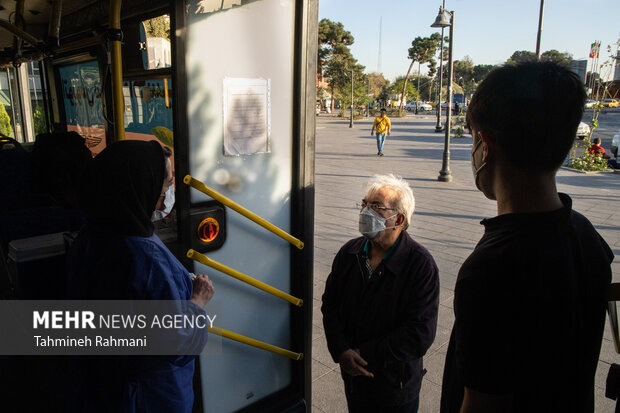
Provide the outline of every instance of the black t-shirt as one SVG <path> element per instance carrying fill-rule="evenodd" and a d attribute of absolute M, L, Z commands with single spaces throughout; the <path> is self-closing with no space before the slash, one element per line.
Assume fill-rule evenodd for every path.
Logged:
<path fill-rule="evenodd" d="M 458 412 L 463 400 L 464 387 L 490 394 L 513 394 L 513 412 L 592 412 L 594 408 L 594 378 L 604 329 L 607 290 L 611 280 L 611 262 L 614 256 L 608 246 L 585 217 L 571 209 L 571 198 L 564 194 L 560 194 L 564 207 L 552 212 L 524 214 L 507 214 L 482 221 L 486 233 L 460 269 L 455 289 L 454 309 L 455 321 L 450 340 L 444 372 L 441 406 L 441 413 Z"/>

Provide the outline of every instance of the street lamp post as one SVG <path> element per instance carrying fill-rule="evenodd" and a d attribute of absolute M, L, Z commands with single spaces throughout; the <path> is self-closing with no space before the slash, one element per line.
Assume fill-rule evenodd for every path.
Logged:
<path fill-rule="evenodd" d="M 350 121 L 349 128 L 352 128 L 353 126 L 353 107 L 354 109 L 353 102 L 353 97 L 354 99 L 353 92 L 353 71 L 351 68 L 351 108 Z"/>
<path fill-rule="evenodd" d="M 537 60 L 540 60 L 540 52 L 541 40 L 543 23 L 544 5 L 544 0 L 541 0 L 540 4 L 539 21 L 537 35 L 536 52 L 536 56 Z"/>
<path fill-rule="evenodd" d="M 441 35 L 440 56 L 439 79 L 439 88 L 438 99 L 436 108 L 437 118 L 437 123 L 435 127 L 435 132 L 438 133 L 442 131 L 441 118 L 441 98 L 442 92 L 443 70 L 443 59 L 444 37 L 444 26 L 441 26 Z M 443 2 L 442 9 L 445 9 L 445 0 Z"/>
<path fill-rule="evenodd" d="M 445 8 L 441 7 L 438 15 L 431 27 L 449 27 L 449 45 L 448 68 L 448 84 L 447 95 L 446 116 L 444 146 L 442 165 L 442 167 L 437 180 L 444 182 L 450 182 L 452 178 L 449 165 L 450 157 L 450 133 L 452 101 L 452 86 L 454 31 L 454 11 L 447 11 Z M 446 19 L 445 14 L 449 15 L 450 19 L 448 22 Z"/>

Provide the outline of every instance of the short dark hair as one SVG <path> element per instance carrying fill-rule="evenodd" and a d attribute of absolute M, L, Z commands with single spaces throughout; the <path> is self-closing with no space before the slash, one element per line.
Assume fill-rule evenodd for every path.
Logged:
<path fill-rule="evenodd" d="M 387 112 L 386 108 L 381 108 L 380 111 L 384 111 Z"/>
<path fill-rule="evenodd" d="M 601 138 L 599 137 L 595 137 L 592 142 L 593 144 L 600 145 L 601 143 Z"/>
<path fill-rule="evenodd" d="M 166 146 L 162 146 L 162 149 L 165 157 L 168 158 L 172 156 L 172 152 L 170 148 Z"/>
<path fill-rule="evenodd" d="M 559 168 L 572 146 L 576 135 L 576 130 L 583 114 L 586 95 L 584 87 L 579 77 L 567 68 L 550 62 L 526 62 L 514 65 L 506 65 L 491 71 L 478 87 L 471 100 L 466 117 L 469 130 L 480 131 L 492 137 L 506 158 L 514 167 L 542 171 L 554 171 Z"/>

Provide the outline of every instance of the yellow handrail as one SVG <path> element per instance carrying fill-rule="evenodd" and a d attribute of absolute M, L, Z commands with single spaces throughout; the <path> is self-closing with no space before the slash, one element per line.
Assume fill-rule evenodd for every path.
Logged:
<path fill-rule="evenodd" d="M 299 307 L 303 306 L 303 300 L 286 293 L 251 277 L 209 258 L 192 249 L 189 249 L 186 254 L 187 257 L 219 271 L 237 279 L 275 296 L 291 303 Z"/>
<path fill-rule="evenodd" d="M 125 140 L 124 117 L 124 99 L 122 85 L 122 63 L 121 42 L 120 38 L 110 40 L 112 63 L 112 92 L 113 102 L 114 124 L 115 137 L 117 141 Z M 121 4 L 122 0 L 110 0 L 109 21 L 110 30 L 115 30 L 120 31 L 121 26 L 120 24 Z"/>
<path fill-rule="evenodd" d="M 218 327 L 208 327 L 208 331 L 213 334 L 216 334 L 229 339 L 264 350 L 290 358 L 294 360 L 303 360 L 303 353 L 297 353 L 247 337 Z"/>
<path fill-rule="evenodd" d="M 304 248 L 304 243 L 276 226 L 228 198 L 194 178 L 190 175 L 186 175 L 183 180 L 184 183 L 204 193 L 244 216 L 294 245 L 300 250 Z"/>

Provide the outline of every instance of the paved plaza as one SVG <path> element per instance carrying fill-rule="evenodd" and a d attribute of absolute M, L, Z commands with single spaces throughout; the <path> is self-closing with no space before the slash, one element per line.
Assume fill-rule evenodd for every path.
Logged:
<path fill-rule="evenodd" d="M 358 214 L 355 204 L 362 199 L 365 182 L 374 174 L 394 173 L 406 179 L 412 188 L 416 199 L 416 209 L 408 232 L 431 252 L 439 267 L 441 289 L 438 327 L 435 342 L 425 356 L 425 367 L 428 371 L 424 378 L 420 398 L 420 413 L 438 412 L 445 355 L 454 318 L 452 306 L 455 282 L 459 268 L 482 235 L 481 220 L 496 215 L 495 203 L 486 199 L 475 187 L 470 164 L 471 136 L 452 140 L 450 167 L 454 180 L 449 183 L 437 181 L 442 159 L 444 135 L 434 133 L 436 116 L 408 114 L 405 118 L 392 118 L 392 135 L 385 140 L 384 157 L 378 157 L 375 137 L 370 135 L 371 119 L 356 121 L 353 128 L 349 128 L 348 120 L 336 117 L 318 116 L 316 126 L 316 172 L 315 239 L 312 368 L 312 412 L 347 412 L 339 366 L 333 362 L 327 350 L 320 309 L 321 297 L 334 255 L 346 241 L 359 235 L 357 228 Z M 590 174 L 561 169 L 557 177 L 558 189 L 572 196 L 574 209 L 588 217 L 611 247 L 616 257 L 612 266 L 615 283 L 620 281 L 620 175 L 609 172 Z M 607 320 L 596 380 L 596 412 L 612 412 L 615 404 L 604 396 L 604 386 L 610 363 L 620 363 L 620 356 L 615 352 Z"/>

